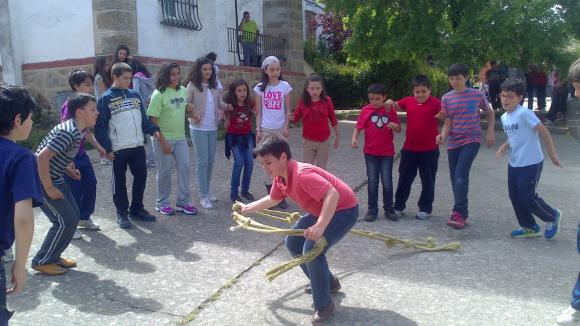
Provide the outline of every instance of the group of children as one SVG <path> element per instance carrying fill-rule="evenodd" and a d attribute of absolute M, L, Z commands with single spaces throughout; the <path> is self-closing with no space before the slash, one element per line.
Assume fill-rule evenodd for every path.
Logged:
<path fill-rule="evenodd" d="M 305 229 L 304 237 L 288 237 L 285 243 L 294 257 L 309 251 L 323 235 L 329 243 L 326 250 L 340 240 L 356 222 L 359 208 L 356 196 L 346 184 L 325 170 L 328 160 L 332 127 L 335 135 L 334 148 L 338 147 L 339 130 L 332 101 L 325 93 L 323 79 L 314 74 L 307 78 L 301 100 L 292 117 L 290 107 L 291 85 L 282 78 L 279 59 L 267 56 L 262 63 L 262 80 L 253 88 L 256 95 L 253 101 L 248 83 L 242 79 L 231 83 L 226 93 L 218 84 L 214 62 L 206 57 L 197 60 L 188 77 L 187 87 L 182 86 L 180 66 L 174 63 L 164 64 L 156 78 L 154 90 L 149 99 L 130 87 L 137 84 L 132 66 L 124 62 L 129 57 L 127 48 L 111 69 L 111 86 L 104 90 L 108 79 L 101 70 L 95 79 L 85 71 L 77 70 L 71 74 L 70 83 L 74 93 L 62 107 L 61 121 L 38 145 L 36 157 L 14 143 L 27 138 L 32 125 L 31 117 L 35 104 L 27 92 L 19 87 L 2 87 L 0 94 L 0 146 L 5 154 L 0 163 L 2 200 L 0 207 L 1 215 L 15 218 L 0 219 L 2 254 L 16 240 L 16 260 L 13 269 L 15 291 L 21 289 L 26 279 L 24 266 L 32 237 L 32 207 L 39 205 L 52 224 L 40 249 L 33 259 L 31 268 L 50 275 L 61 275 L 77 263 L 62 256 L 79 226 L 96 230 L 100 226 L 90 219 L 95 207 L 96 179 L 84 147 L 85 140 L 90 142 L 104 158 L 112 162 L 114 201 L 119 227 L 131 228 L 131 220 L 156 221 L 156 217 L 144 209 L 143 198 L 147 176 L 145 137 L 150 134 L 157 165 L 155 210 L 164 215 L 178 213 L 197 215 L 190 188 L 189 155 L 185 122 L 187 117 L 196 155 L 198 190 L 202 207 L 210 210 L 217 199 L 211 192 L 210 184 L 217 143 L 217 131 L 220 121 L 225 117 L 226 137 L 226 156 L 234 155 L 230 196 L 232 202 L 244 199 L 252 203 L 241 205 L 243 214 L 277 205 L 284 208 L 284 197 L 290 197 L 307 213 L 293 228 Z M 454 204 L 448 224 L 457 229 L 465 227 L 469 216 L 468 205 L 469 173 L 481 143 L 480 110 L 486 114 L 488 125 L 485 141 L 489 147 L 494 145 L 494 113 L 482 93 L 467 87 L 468 66 L 456 63 L 448 68 L 449 82 L 453 89 L 439 100 L 432 96 L 429 79 L 422 74 L 413 78 L 413 96 L 396 101 L 388 99 L 384 85 L 374 83 L 368 87 L 369 104 L 363 107 L 353 132 L 351 146 L 358 149 L 358 136 L 364 131 L 365 142 L 363 149 L 368 179 L 368 210 L 363 220 L 370 222 L 377 219 L 379 177 L 383 190 L 383 207 L 386 218 L 397 221 L 402 215 L 418 170 L 422 185 L 416 219 L 427 219 L 432 213 L 440 145 L 446 142 Z M 551 240 L 558 232 L 562 212 L 550 206 L 535 193 L 544 162 L 538 136 L 542 136 L 552 163 L 561 167 L 550 134 L 533 113 L 519 105 L 525 91 L 525 84 L 520 80 L 507 79 L 501 86 L 501 102 L 506 111 L 500 119 L 509 140 L 497 150 L 498 158 L 510 151 L 508 174 L 509 196 L 521 228 L 513 231 L 511 237 L 542 236 L 533 214 L 545 222 L 544 236 Z M 323 323 L 332 316 L 335 308 L 328 293 L 340 290 L 340 281 L 330 273 L 324 254 L 302 267 L 311 283 L 305 290 L 313 295 L 315 311 L 312 320 L 314 324 Z M 394 134 L 402 130 L 396 111 L 407 111 L 406 137 L 401 153 L 398 183 L 393 202 L 393 182 Z M 257 201 L 249 190 L 255 154 L 267 174 L 266 187 L 269 195 Z M 303 122 L 303 163 L 293 160 L 288 144 L 289 124 Z M 177 169 L 178 192 L 175 210 L 170 203 L 173 160 Z M 131 205 L 128 199 L 126 185 L 127 166 L 134 176 Z M 92 97 L 94 80 L 101 98 Z M 580 94 L 580 75 L 572 78 Z M 252 116 L 256 119 L 256 135 L 252 133 Z M 7 316 L 0 308 L 0 321 Z"/>

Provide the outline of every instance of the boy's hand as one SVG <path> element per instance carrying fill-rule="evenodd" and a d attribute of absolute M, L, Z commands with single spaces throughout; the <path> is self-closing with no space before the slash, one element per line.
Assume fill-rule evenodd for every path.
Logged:
<path fill-rule="evenodd" d="M 14 264 L 11 271 L 12 276 L 11 283 L 14 286 L 10 289 L 8 289 L 7 294 L 9 295 L 13 295 L 18 293 L 22 291 L 27 281 L 27 276 L 28 276 L 26 268 L 23 266 L 19 266 L 19 264 Z"/>
<path fill-rule="evenodd" d="M 562 163 L 560 161 L 556 154 L 552 155 L 550 155 L 551 160 L 553 164 L 561 168 L 563 168 L 564 167 Z"/>
<path fill-rule="evenodd" d="M 319 240 L 322 236 L 325 230 L 326 229 L 318 224 L 316 224 L 304 230 L 304 236 L 305 238 L 310 240 L 315 241 Z"/>
<path fill-rule="evenodd" d="M 105 156 L 107 155 L 107 153 L 105 149 L 101 146 L 100 145 L 97 149 L 97 151 L 98 151 L 100 155 Z"/>
<path fill-rule="evenodd" d="M 52 186 L 47 189 L 45 189 L 45 191 L 50 199 L 53 200 L 60 200 L 64 199 L 64 196 L 60 190 L 53 186 Z"/>
<path fill-rule="evenodd" d="M 352 139 L 352 144 L 351 142 L 352 147 L 356 149 L 357 147 L 358 149 L 358 139 Z"/>
<path fill-rule="evenodd" d="M 81 179 L 81 174 L 79 170 L 77 169 L 68 169 L 66 170 L 65 170 L 68 175 L 68 176 L 77 181 Z"/>
<path fill-rule="evenodd" d="M 387 127 L 387 128 L 392 130 L 392 129 L 397 127 L 398 125 L 398 124 L 393 122 L 389 122 L 386 127 Z"/>
<path fill-rule="evenodd" d="M 496 153 L 496 158 L 500 159 L 500 158 L 504 157 L 507 150 L 507 146 L 505 144 L 501 146 L 500 146 Z"/>
<path fill-rule="evenodd" d="M 445 138 L 441 135 L 440 134 L 436 136 L 436 143 L 439 145 L 443 144 L 445 142 Z"/>
<path fill-rule="evenodd" d="M 385 103 L 386 108 L 390 110 L 390 109 L 394 109 L 395 107 L 395 103 L 392 99 L 388 99 Z"/>
<path fill-rule="evenodd" d="M 340 136 L 336 135 L 334 140 L 334 144 L 333 145 L 335 150 L 338 149 L 339 145 L 339 137 Z"/>
<path fill-rule="evenodd" d="M 493 147 L 493 146 L 495 143 L 495 137 L 493 129 L 492 128 L 490 132 L 488 129 L 488 132 L 486 134 L 486 143 L 488 147 L 489 148 Z"/>
<path fill-rule="evenodd" d="M 111 152 L 107 154 L 106 157 L 108 160 L 113 161 L 115 158 L 115 153 L 113 152 Z"/>

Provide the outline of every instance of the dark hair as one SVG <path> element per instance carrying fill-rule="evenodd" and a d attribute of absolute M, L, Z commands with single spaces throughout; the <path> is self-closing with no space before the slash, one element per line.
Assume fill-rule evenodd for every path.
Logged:
<path fill-rule="evenodd" d="M 322 77 L 320 75 L 313 73 L 308 76 L 305 82 L 304 87 L 303 93 L 302 100 L 303 103 L 308 106 L 311 104 L 312 100 L 310 95 L 307 90 L 308 86 L 309 86 L 310 82 L 320 82 L 322 87 L 322 90 L 320 96 L 320 100 L 322 101 L 326 101 L 326 96 L 325 92 L 324 81 Z"/>
<path fill-rule="evenodd" d="M 139 61 L 135 59 L 129 63 L 129 64 L 133 70 L 133 75 L 140 72 L 141 73 L 145 75 L 145 77 L 150 78 L 152 75 L 144 64 Z"/>
<path fill-rule="evenodd" d="M 265 137 L 257 146 L 254 151 L 255 154 L 262 157 L 267 155 L 271 155 L 279 159 L 282 153 L 286 153 L 287 159 L 290 160 L 291 156 L 290 147 L 287 141 L 280 136 L 276 134 L 272 134 Z"/>
<path fill-rule="evenodd" d="M 217 59 L 217 54 L 215 52 L 211 52 L 207 54 L 206 57 L 207 58 L 213 62 L 215 62 Z"/>
<path fill-rule="evenodd" d="M 263 92 L 265 91 L 269 82 L 269 77 L 266 73 L 265 70 L 267 69 L 268 65 L 262 69 L 261 70 L 261 78 L 259 86 L 260 91 Z M 277 80 L 283 81 L 281 80 L 285 80 L 281 72 Z"/>
<path fill-rule="evenodd" d="M 119 77 L 123 74 L 127 72 L 132 73 L 133 70 L 132 69 L 130 65 L 123 62 L 117 62 L 112 66 L 111 71 L 113 76 Z"/>
<path fill-rule="evenodd" d="M 94 96 L 89 94 L 83 93 L 74 93 L 68 98 L 67 102 L 67 106 L 68 110 L 66 119 L 70 119 L 75 118 L 77 110 L 82 109 L 90 102 L 97 102 Z"/>
<path fill-rule="evenodd" d="M 171 70 L 175 68 L 178 68 L 180 72 L 180 66 L 176 63 L 167 63 L 162 65 L 156 79 L 156 89 L 163 93 L 168 86 L 169 88 L 170 82 L 170 78 Z M 181 88 L 181 81 L 180 81 L 175 89 L 178 90 Z"/>
<path fill-rule="evenodd" d="M 70 86 L 73 91 L 76 91 L 76 86 L 78 86 L 83 83 L 86 79 L 90 79 L 92 83 L 94 80 L 93 76 L 89 73 L 83 70 L 77 70 L 79 69 L 72 71 L 69 77 L 68 81 Z"/>
<path fill-rule="evenodd" d="M 108 59 L 106 56 L 97 56 L 94 64 L 95 76 L 97 75 L 97 74 L 101 76 L 106 87 L 109 88 L 112 84 L 111 73 L 110 69 L 105 69 L 106 63 Z"/>
<path fill-rule="evenodd" d="M 412 86 L 415 87 L 423 86 L 429 89 L 431 89 L 431 84 L 429 78 L 425 75 L 417 75 L 413 77 L 412 82 Z"/>
<path fill-rule="evenodd" d="M 238 106 L 236 94 L 236 88 L 243 85 L 247 87 L 246 88 L 248 93 L 246 98 L 244 102 L 244 108 L 248 110 L 252 110 L 252 101 L 250 95 L 250 89 L 248 83 L 243 79 L 239 79 L 229 84 L 227 93 L 226 93 L 224 98 L 224 102 L 233 106 Z"/>
<path fill-rule="evenodd" d="M 248 14 L 249 16 L 250 13 L 248 11 L 244 11 L 243 14 L 244 15 Z"/>
<path fill-rule="evenodd" d="M 367 94 L 375 94 L 386 95 L 386 89 L 385 85 L 378 83 L 374 83 L 370 85 L 367 90 Z"/>
<path fill-rule="evenodd" d="M 210 88 L 217 88 L 217 82 L 216 78 L 215 69 L 213 65 L 213 62 L 206 57 L 202 57 L 197 59 L 189 73 L 188 77 L 188 81 L 190 82 L 202 92 L 203 92 L 202 82 L 202 69 L 203 65 L 208 64 L 210 65 L 212 70 L 212 74 L 208 82 Z"/>
<path fill-rule="evenodd" d="M 494 60 L 493 59 L 490 63 L 490 65 L 495 65 L 498 63 Z"/>
<path fill-rule="evenodd" d="M 517 79 L 508 79 L 502 83 L 500 87 L 501 91 L 504 92 L 513 92 L 520 96 L 524 95 L 524 94 L 526 90 L 525 84 L 521 80 Z"/>
<path fill-rule="evenodd" d="M 127 61 L 129 60 L 126 58 L 131 54 L 127 45 L 122 44 L 117 47 L 115 52 L 114 63 L 121 62 L 129 63 Z M 127 54 L 127 57 L 124 59 L 126 60 L 121 61 L 118 56 L 118 54 L 120 50 L 125 50 Z"/>
<path fill-rule="evenodd" d="M 20 115 L 21 121 L 24 122 L 29 117 L 30 113 L 37 108 L 37 104 L 25 88 L 17 86 L 0 86 L 0 135 L 4 136 L 9 134 L 14 127 L 14 121 L 17 115 Z"/>
<path fill-rule="evenodd" d="M 460 63 L 455 63 L 448 67 L 448 76 L 454 76 L 461 75 L 467 78 L 469 74 L 469 69 L 466 64 Z"/>

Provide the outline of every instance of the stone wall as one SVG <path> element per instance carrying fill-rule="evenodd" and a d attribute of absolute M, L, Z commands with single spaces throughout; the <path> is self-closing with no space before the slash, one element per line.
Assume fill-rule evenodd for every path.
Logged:
<path fill-rule="evenodd" d="M 138 37 L 136 0 L 93 0 L 93 16 L 95 55 L 109 54 L 114 53 L 117 45 L 124 44 L 128 46 L 132 54 L 138 54 Z"/>
<path fill-rule="evenodd" d="M 302 0 L 263 0 L 264 29 L 263 33 L 269 35 L 281 38 L 286 39 L 286 61 L 282 67 L 292 71 L 304 71 L 304 60 L 303 56 L 304 44 L 304 35 L 303 17 Z"/>

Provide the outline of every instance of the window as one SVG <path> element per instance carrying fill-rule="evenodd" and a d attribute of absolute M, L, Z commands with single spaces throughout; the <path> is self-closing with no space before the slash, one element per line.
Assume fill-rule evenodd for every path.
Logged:
<path fill-rule="evenodd" d="M 163 24 L 200 31 L 203 28 L 199 18 L 198 7 L 198 0 L 160 0 L 162 9 L 162 16 L 161 23 Z"/>

